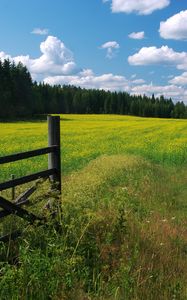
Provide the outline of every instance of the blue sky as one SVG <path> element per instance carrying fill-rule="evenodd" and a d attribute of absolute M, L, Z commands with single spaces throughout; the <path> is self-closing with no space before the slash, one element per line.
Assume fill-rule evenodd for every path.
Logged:
<path fill-rule="evenodd" d="M 120 90 L 135 94 L 154 94 L 158 96 L 162 94 L 175 100 L 182 100 L 187 103 L 187 0 L 62 0 L 34 0 L 30 1 L 20 0 L 0 0 L 1 7 L 0 12 L 0 56 L 1 60 L 8 58 L 17 62 L 21 61 L 26 64 L 31 73 L 34 80 L 46 82 L 50 84 L 71 84 L 89 88 L 96 88 L 110 90 Z"/>

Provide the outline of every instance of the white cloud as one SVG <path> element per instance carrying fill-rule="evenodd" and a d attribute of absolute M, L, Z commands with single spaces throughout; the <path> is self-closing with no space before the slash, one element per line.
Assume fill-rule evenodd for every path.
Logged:
<path fill-rule="evenodd" d="M 146 94 L 147 96 L 151 96 L 154 92 L 155 97 L 159 97 L 162 95 L 167 98 L 171 98 L 175 101 L 182 101 L 186 103 L 187 105 L 187 90 L 181 87 L 175 85 L 159 86 L 153 85 L 151 82 L 151 84 L 132 87 L 131 94 L 135 94 L 137 95 L 142 94 Z"/>
<path fill-rule="evenodd" d="M 92 70 L 90 69 L 85 69 L 81 71 L 80 74 L 81 76 L 85 77 L 90 76 L 94 76 L 94 74 Z"/>
<path fill-rule="evenodd" d="M 91 69 L 83 69 L 77 68 L 72 52 L 64 45 L 64 43 L 55 37 L 49 36 L 40 46 L 41 56 L 34 59 L 27 55 L 22 55 L 14 57 L 4 52 L 0 52 L 0 59 L 8 59 L 13 60 L 17 63 L 20 61 L 28 67 L 34 79 L 43 81 L 52 85 L 57 84 L 69 84 L 86 88 L 93 88 L 114 91 L 125 91 L 134 94 L 144 94 L 151 95 L 153 92 L 156 96 L 163 95 L 169 98 L 170 96 L 175 101 L 183 101 L 187 103 L 187 89 L 181 85 L 185 84 L 186 72 L 185 72 L 180 76 L 173 78 L 171 84 L 166 86 L 155 86 L 152 84 L 145 84 L 145 80 L 137 78 L 137 74 L 133 74 L 129 80 L 124 76 L 112 74 L 113 73 L 99 75 L 95 75 Z M 175 57 L 176 53 L 174 52 L 175 59 L 171 59 L 171 61 L 177 63 L 177 67 L 182 65 L 182 58 L 185 62 L 186 55 L 180 54 Z M 114 45 L 114 49 L 116 44 L 108 44 L 108 46 Z M 103 48 L 108 49 L 107 44 Z M 151 62 L 149 58 L 147 62 Z M 180 82 L 178 77 L 181 77 Z M 156 62 L 158 62 L 157 58 Z"/>
<path fill-rule="evenodd" d="M 106 57 L 110 59 L 114 57 L 116 52 L 116 50 L 120 48 L 119 44 L 115 41 L 111 41 L 107 42 L 100 46 L 102 47 L 99 48 L 103 49 L 107 49 L 107 53 Z"/>
<path fill-rule="evenodd" d="M 40 44 L 40 48 L 42 55 L 38 58 L 32 59 L 29 55 L 23 56 L 24 55 L 13 57 L 4 53 L 5 52 L 0 52 L 0 58 L 3 59 L 9 58 L 10 60 L 14 60 L 16 63 L 21 62 L 28 67 L 29 70 L 34 76 L 36 80 L 38 75 L 42 77 L 52 75 L 67 75 L 74 74 L 80 71 L 77 67 L 74 61 L 72 52 L 64 45 L 64 43 L 57 38 L 53 36 L 48 36 L 45 41 Z"/>
<path fill-rule="evenodd" d="M 145 32 L 143 31 L 139 32 L 133 32 L 127 36 L 132 39 L 136 39 L 140 40 L 145 38 Z"/>
<path fill-rule="evenodd" d="M 92 72 L 82 72 L 78 74 L 73 76 L 57 76 L 49 77 L 45 78 L 44 82 L 45 82 L 52 85 L 59 84 L 67 84 L 79 86 L 83 88 L 92 88 L 108 90 L 113 91 L 118 90 L 129 91 L 129 81 L 123 76 L 118 75 L 114 75 L 110 73 L 97 76 Z"/>
<path fill-rule="evenodd" d="M 145 80 L 141 79 L 136 79 L 131 82 L 136 85 L 138 84 L 141 84 L 145 83 Z"/>
<path fill-rule="evenodd" d="M 59 84 L 61 85 L 68 84 L 82 87 L 83 88 L 92 88 L 108 90 L 113 91 L 123 91 L 127 92 L 131 94 L 140 95 L 145 95 L 150 96 L 154 93 L 155 97 L 159 97 L 163 95 L 167 98 L 171 98 L 175 101 L 184 101 L 187 105 L 187 89 L 177 86 L 173 84 L 164 86 L 153 85 L 153 83 L 145 84 L 145 81 L 143 79 L 129 80 L 126 77 L 112 74 L 105 74 L 97 76 L 89 70 L 88 75 L 86 77 L 87 72 L 82 72 L 76 75 L 70 76 L 53 76 L 45 78 L 44 82 L 53 85 Z"/>
<path fill-rule="evenodd" d="M 187 86 L 187 72 L 185 72 L 180 75 L 173 78 L 169 81 L 169 83 L 182 86 L 185 85 Z"/>
<path fill-rule="evenodd" d="M 2 51 L 0 53 L 0 60 L 11 59 L 11 56 Z"/>
<path fill-rule="evenodd" d="M 160 32 L 160 36 L 165 39 L 183 40 L 187 40 L 187 10 L 183 11 L 182 11 L 175 15 L 169 18 L 164 22 L 161 22 L 159 32 Z"/>
<path fill-rule="evenodd" d="M 118 49 L 119 48 L 119 44 L 115 41 L 110 41 L 105 43 L 100 47 L 104 49 L 113 48 Z"/>
<path fill-rule="evenodd" d="M 112 12 L 117 13 L 123 12 L 126 13 L 137 13 L 141 15 L 148 15 L 152 13 L 156 10 L 158 10 L 162 9 L 166 7 L 170 4 L 170 0 L 112 0 Z"/>
<path fill-rule="evenodd" d="M 41 35 L 46 35 L 50 32 L 49 31 L 48 29 L 34 28 L 32 32 L 31 31 L 32 34 Z"/>
<path fill-rule="evenodd" d="M 162 46 L 160 49 L 154 46 L 152 47 L 144 47 L 139 50 L 139 52 L 133 55 L 128 57 L 128 60 L 129 64 L 138 66 L 145 65 L 171 65 L 175 66 L 179 69 L 182 69 L 187 70 L 187 52 L 176 52 L 171 48 L 167 46 Z"/>

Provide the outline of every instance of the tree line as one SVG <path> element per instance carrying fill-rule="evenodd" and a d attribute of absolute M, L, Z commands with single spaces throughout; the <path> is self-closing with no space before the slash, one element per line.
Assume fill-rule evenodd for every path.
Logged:
<path fill-rule="evenodd" d="M 173 118 L 187 118 L 187 106 L 181 101 L 174 103 L 171 99 L 167 99 L 163 96 L 157 97 L 153 96 L 149 97 L 145 95 L 131 95 L 125 92 L 113 92 L 102 90 L 88 89 L 72 86 L 62 85 L 50 86 L 49 84 L 33 82 L 30 74 L 27 68 L 20 63 L 16 64 L 8 60 L 0 61 L 0 119 L 31 118 L 38 115 L 55 113 L 62 114 L 70 113 L 85 114 L 115 114 L 130 115 L 146 117 Z"/>

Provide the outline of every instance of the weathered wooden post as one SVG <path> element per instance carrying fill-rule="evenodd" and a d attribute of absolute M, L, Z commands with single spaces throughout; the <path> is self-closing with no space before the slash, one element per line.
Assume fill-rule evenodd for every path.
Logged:
<path fill-rule="evenodd" d="M 55 174 L 50 176 L 50 180 L 54 183 L 58 191 L 61 193 L 61 165 L 60 136 L 60 117 L 58 116 L 49 116 L 47 117 L 48 123 L 48 143 L 49 147 L 53 146 L 57 146 L 57 147 L 53 152 L 49 154 L 48 159 L 48 169 L 56 169 L 56 170 Z"/>

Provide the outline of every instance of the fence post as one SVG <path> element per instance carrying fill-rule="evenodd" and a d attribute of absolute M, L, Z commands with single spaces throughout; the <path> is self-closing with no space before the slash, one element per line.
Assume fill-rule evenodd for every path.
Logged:
<path fill-rule="evenodd" d="M 48 169 L 55 168 L 56 170 L 56 174 L 50 176 L 50 180 L 54 183 L 58 191 L 61 193 L 61 156 L 60 151 L 61 153 L 60 146 L 60 117 L 58 116 L 49 116 L 47 117 L 48 123 L 48 143 L 49 147 L 52 146 L 58 146 L 58 148 L 53 152 L 49 154 L 48 159 Z"/>

